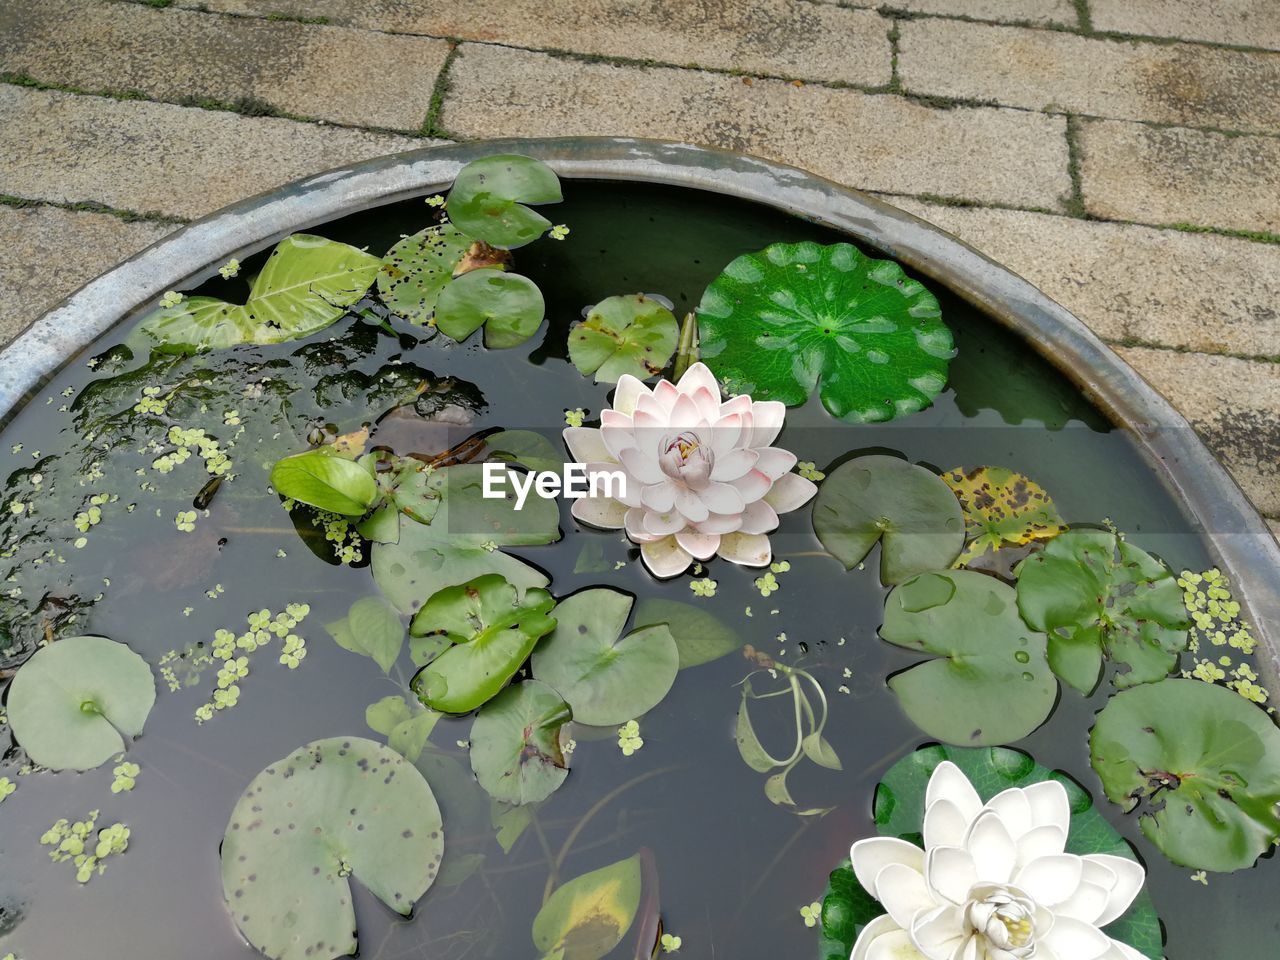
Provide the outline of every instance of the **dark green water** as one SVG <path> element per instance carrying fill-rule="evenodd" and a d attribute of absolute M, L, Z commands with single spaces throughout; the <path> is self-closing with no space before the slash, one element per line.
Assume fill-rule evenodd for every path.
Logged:
<path fill-rule="evenodd" d="M 547 296 L 549 329 L 515 351 L 417 341 L 422 332 L 397 324 L 398 338 L 352 316 L 314 339 L 323 346 L 292 344 L 204 356 L 155 373 L 168 385 L 204 372 L 209 410 L 253 406 L 240 396 L 245 362 L 275 366 L 255 373 L 289 384 L 269 432 L 240 437 L 233 452 L 238 478 L 220 490 L 193 534 L 177 534 L 173 520 L 208 479 L 196 457 L 142 491 L 134 471 L 151 463 L 142 424 L 127 415 L 146 379 L 86 386 L 109 378 L 84 362 L 124 339 L 132 318 L 70 365 L 7 427 L 0 442 L 0 476 L 10 477 L 5 503 L 17 495 L 39 504 L 50 524 L 3 517 L 16 596 L 4 601 L 0 669 L 21 664 L 43 633 L 96 633 L 126 642 L 151 662 L 225 627 L 240 632 L 249 611 L 306 601 L 308 658 L 293 672 L 262 656 L 242 686 L 241 704 L 198 727 L 191 716 L 214 684 L 211 669 L 196 688 L 161 693 L 144 733 L 128 754 L 143 769 L 133 793 L 110 794 L 111 764 L 86 774 L 14 776 L 24 758 L 11 749 L 2 770 L 20 785 L 0 810 L 0 950 L 30 960 L 250 959 L 223 905 L 217 851 L 230 809 L 255 773 L 309 740 L 338 735 L 376 736 L 364 724 L 365 706 L 397 691 L 372 662 L 336 647 L 322 628 L 376 588 L 367 567 L 333 566 L 308 550 L 266 486 L 265 465 L 305 446 L 309 430 L 327 420 L 341 433 L 358 427 L 374 407 L 360 399 L 322 407 L 311 394 L 313 380 L 402 360 L 466 384 L 441 394 L 474 407 L 470 423 L 453 427 L 389 425 L 375 437 L 402 452 L 437 452 L 488 426 L 559 433 L 565 408 L 585 407 L 593 419 L 607 402 L 607 390 L 578 375 L 565 359 L 565 333 L 584 307 L 612 294 L 641 291 L 667 296 L 681 316 L 729 259 L 776 241 L 847 239 L 767 210 L 672 189 L 569 184 L 556 218 L 572 225 L 571 238 L 519 250 L 517 265 Z M 713 560 L 705 571 L 720 585 L 713 599 L 692 598 L 686 577 L 658 586 L 620 535 L 576 529 L 565 506 L 560 544 L 514 551 L 549 572 L 557 596 L 594 584 L 703 604 L 756 647 L 809 670 L 823 683 L 832 706 L 827 735 L 844 762 L 840 774 L 803 765 L 790 781 L 800 807 L 837 807 L 824 819 L 802 820 L 771 804 L 731 737 L 741 680 L 754 666 L 736 656 L 682 672 L 669 696 L 641 722 L 645 748 L 624 759 L 610 730 L 598 741 L 581 734 L 568 782 L 536 810 L 537 823 L 504 855 L 489 823 L 489 798 L 472 782 L 465 752 L 470 720 L 442 721 L 421 764 L 445 811 L 446 865 L 480 864 L 456 886 L 437 881 L 408 922 L 357 892 L 362 958 L 537 957 L 529 933 L 550 871 L 543 843 L 555 855 L 587 812 L 592 818 L 564 854 L 561 881 L 648 849 L 661 877 L 661 916 L 689 958 L 806 959 L 816 950 L 797 909 L 821 896 L 827 874 L 855 839 L 874 833 L 869 807 L 877 779 L 895 760 L 927 741 L 903 716 L 883 681 L 917 659 L 876 639 L 885 594 L 873 570 L 847 573 L 819 551 L 807 508 L 787 516 L 773 540 L 776 557 L 793 563 L 778 593 L 763 599 L 752 585 L 758 573 Z M 1095 523 L 1106 517 L 1176 569 L 1204 567 L 1203 549 L 1123 434 L 1110 430 L 1064 379 L 988 320 L 952 297 L 939 296 L 959 349 L 948 390 L 931 409 L 896 423 L 858 427 L 834 423 L 816 403 L 791 411 L 780 444 L 825 468 L 852 454 L 888 450 L 938 468 L 994 463 L 1026 472 L 1050 491 L 1068 522 Z M 1136 823 L 1102 801 L 1110 819 L 1142 854 L 1156 906 L 1167 926 L 1169 960 L 1271 956 L 1280 921 L 1267 907 L 1280 897 L 1280 872 L 1272 862 L 1200 886 L 1141 839 Z M 68 864 L 52 864 L 38 838 L 59 816 L 78 820 L 94 808 L 132 828 L 129 851 L 83 888 Z M 1097 792 L 1085 734 L 1110 685 L 1088 702 L 1068 691 L 1049 723 L 1017 746 Z M 425 224 L 425 207 L 415 201 L 358 215 L 315 231 L 380 252 Z M 81 550 L 66 522 L 92 492 L 120 494 Z M 758 705 L 756 728 L 775 751 L 791 736 L 779 699 Z M 606 572 L 573 572 L 583 547 L 601 548 Z M 245 282 L 214 279 L 201 292 L 238 297 Z M 78 429 L 107 414 L 91 456 Z M 104 475 L 81 486 L 76 477 L 97 459 Z M 44 476 L 41 500 L 30 495 L 33 466 Z M 211 422 L 193 403 L 184 426 Z M 614 955 L 636 955 L 631 937 Z"/>

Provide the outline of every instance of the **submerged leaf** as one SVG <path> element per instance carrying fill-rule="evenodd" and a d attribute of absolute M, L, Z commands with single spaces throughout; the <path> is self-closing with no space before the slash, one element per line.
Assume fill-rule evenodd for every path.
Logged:
<path fill-rule="evenodd" d="M 638 855 L 572 879 L 555 890 L 534 919 L 532 932 L 534 944 L 544 957 L 558 957 L 564 960 L 600 960 L 618 945 L 631 927 L 640 903 L 643 876 Z"/>
<path fill-rule="evenodd" d="M 1142 832 L 1171 860 L 1186 867 L 1226 872 L 1249 868 L 1280 839 L 1280 731 L 1266 712 L 1227 688 L 1193 679 L 1172 678 L 1116 693 L 1099 714 L 1090 736 L 1091 763 L 1109 799 L 1129 810 L 1138 808 Z"/>
<path fill-rule="evenodd" d="M 850 244 L 800 243 L 776 243 L 759 252 L 738 257 L 706 288 L 698 312 L 702 359 L 731 392 L 749 394 L 756 400 L 778 400 L 792 407 L 804 403 L 816 388 L 826 409 L 834 416 L 856 422 L 888 420 L 927 408 L 946 385 L 949 360 L 955 354 L 951 332 L 941 320 L 937 299 L 919 282 L 909 278 L 895 261 L 870 259 Z"/>
<path fill-rule="evenodd" d="M 154 679 L 148 663 L 123 644 L 96 635 L 64 638 L 36 651 L 16 673 L 7 692 L 7 713 L 14 737 L 33 762 L 54 770 L 87 770 L 99 766 L 126 749 L 125 737 L 139 736 L 156 698 Z"/>
<path fill-rule="evenodd" d="M 559 202 L 562 198 L 560 183 L 554 171 L 542 161 L 519 155 L 494 155 L 470 162 L 460 170 L 449 193 L 446 208 L 449 217 L 458 228 L 469 236 L 500 248 L 510 249 L 525 245 L 541 237 L 551 225 L 550 221 L 525 205 Z"/>
<path fill-rule="evenodd" d="M 573 718 L 570 708 L 554 689 L 538 680 L 527 680 L 503 691 L 483 708 L 472 726 L 470 756 L 472 768 L 481 786 L 494 798 L 503 802 L 520 805 L 541 801 L 556 790 L 568 776 L 568 762 L 561 745 L 563 727 Z"/>
<path fill-rule="evenodd" d="M 679 666 L 681 670 L 716 660 L 741 648 L 742 644 L 736 632 L 702 607 L 683 602 L 650 597 L 641 600 L 636 608 L 634 622 L 639 627 L 666 623 L 679 651 Z"/>
<path fill-rule="evenodd" d="M 672 312 L 656 300 L 637 294 L 609 297 L 596 304 L 585 319 L 571 327 L 568 342 L 569 357 L 580 373 L 594 375 L 595 382 L 615 383 L 626 373 L 643 380 L 659 374 L 668 363 L 679 339 L 679 328 Z"/>
<path fill-rule="evenodd" d="M 1067 529 L 1050 497 L 1039 485 L 1025 476 L 1003 467 L 986 466 L 967 471 L 959 467 L 946 472 L 941 477 L 952 489 L 963 507 L 968 544 L 958 561 L 964 564 L 991 550 L 997 550 L 1006 544 L 1021 545 L 1036 540 L 1048 540 Z"/>
<path fill-rule="evenodd" d="M 819 490 L 813 506 L 813 527 L 824 548 L 849 569 L 862 562 L 877 541 L 881 542 L 880 578 L 884 584 L 895 584 L 922 572 L 947 568 L 960 553 L 965 539 L 962 508 L 948 486 L 930 470 L 891 456 L 869 455 L 847 461 L 829 473 Z"/>
<path fill-rule="evenodd" d="M 437 876 L 444 848 L 441 814 L 430 786 L 413 765 L 389 748 L 362 738 L 334 738 L 310 743 L 256 775 L 231 813 L 221 850 L 223 892 L 237 927 L 253 946 L 275 960 L 333 960 L 357 953 L 358 944 L 350 876 L 397 914 L 407 916 Z"/>
<path fill-rule="evenodd" d="M 380 666 L 384 673 L 388 672 L 397 659 L 403 646 L 405 629 L 397 612 L 387 601 L 380 597 L 363 597 L 352 604 L 346 618 L 327 625 L 326 629 L 338 644 L 345 649 L 371 658 Z"/>

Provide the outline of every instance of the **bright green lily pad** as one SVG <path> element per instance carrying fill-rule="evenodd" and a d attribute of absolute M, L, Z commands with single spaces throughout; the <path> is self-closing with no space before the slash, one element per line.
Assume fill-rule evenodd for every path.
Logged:
<path fill-rule="evenodd" d="M 1225 872 L 1248 868 L 1280 838 L 1280 730 L 1264 711 L 1227 688 L 1192 679 L 1171 678 L 1116 693 L 1099 714 L 1090 736 L 1091 762 L 1109 799 L 1129 810 L 1139 810 L 1141 830 L 1170 860 L 1186 867 Z"/>
<path fill-rule="evenodd" d="M 253 946 L 275 960 L 331 960 L 356 954 L 358 943 L 350 877 L 354 876 L 364 888 L 397 913 L 407 917 L 437 876 L 444 846 L 441 814 L 429 784 L 411 764 L 391 749 L 368 739 L 340 737 L 312 742 L 258 773 L 234 807 L 221 846 L 223 892 L 237 927 Z"/>
<path fill-rule="evenodd" d="M 609 297 L 596 304 L 585 319 L 571 327 L 568 340 L 569 357 L 581 374 L 594 374 L 595 382 L 615 383 L 627 373 L 643 380 L 659 374 L 670 360 L 680 336 L 679 326 L 672 312 L 656 300 L 637 294 Z"/>
<path fill-rule="evenodd" d="M 858 882 L 849 859 L 845 858 L 829 875 L 827 886 L 822 898 L 819 919 L 819 960 L 849 960 L 857 936 L 864 926 L 886 911 Z"/>
<path fill-rule="evenodd" d="M 634 599 L 625 593 L 607 588 L 589 588 L 564 599 L 555 608 L 556 629 L 535 649 L 532 662 L 534 675 L 554 687 L 571 706 L 576 721 L 593 726 L 613 726 L 641 716 L 659 703 L 673 686 L 679 667 L 679 650 L 666 624 L 643 627 L 623 635 Z"/>
<path fill-rule="evenodd" d="M 323 510 L 347 516 L 361 516 L 377 502 L 379 493 L 373 474 L 361 464 L 323 449 L 318 449 L 283 458 L 272 467 L 270 482 L 278 494 Z"/>
<path fill-rule="evenodd" d="M 947 569 L 962 550 L 965 536 L 963 512 L 956 498 L 944 481 L 930 470 L 891 456 L 869 455 L 849 460 L 830 472 L 820 487 L 813 508 L 813 527 L 824 548 L 850 570 L 863 561 L 877 541 L 881 543 L 880 578 L 884 584 L 895 584 L 925 571 Z"/>
<path fill-rule="evenodd" d="M 759 252 L 738 257 L 705 289 L 698 311 L 701 358 L 732 393 L 749 394 L 756 400 L 778 400 L 792 407 L 804 403 L 817 388 L 824 407 L 835 417 L 854 422 L 883 421 L 927 408 L 946 385 L 949 361 L 955 352 L 951 332 L 941 320 L 937 299 L 920 283 L 907 277 L 896 261 L 871 259 L 850 244 L 776 243 Z"/>
<path fill-rule="evenodd" d="M 1189 626 L 1181 590 L 1172 571 L 1160 560 L 1106 530 L 1078 529 L 1057 536 L 1018 567 L 1018 606 L 1026 623 L 1048 635 L 1049 662 L 1062 680 L 1087 695 L 1095 689 L 1101 676 L 1103 655 L 1129 669 L 1114 675 L 1118 688 L 1161 680 L 1177 667 L 1179 655 L 1187 646 Z"/>
<path fill-rule="evenodd" d="M 395 315 L 415 324 L 424 325 L 432 320 L 441 291 L 452 282 L 455 268 L 475 241 L 450 223 L 428 228 L 398 241 L 382 260 L 377 276 L 377 286 L 381 300 Z"/>
<path fill-rule="evenodd" d="M 511 249 L 525 245 L 541 237 L 551 225 L 550 221 L 524 204 L 557 203 L 563 198 L 558 177 L 548 165 L 532 158 L 515 155 L 496 155 L 469 162 L 459 173 L 448 195 L 446 210 L 450 219 L 456 227 L 469 236 L 500 248 Z"/>
<path fill-rule="evenodd" d="M 545 315 L 545 304 L 543 296 L 537 285 L 524 276 L 506 272 L 495 266 L 469 271 L 445 286 L 438 296 L 435 308 L 436 328 L 460 343 L 483 325 L 485 345 L 490 348 L 501 349 L 517 346 L 530 338 L 542 323 Z"/>
<path fill-rule="evenodd" d="M 634 622 L 637 627 L 665 624 L 669 629 L 679 651 L 679 666 L 681 670 L 713 661 L 741 649 L 743 643 L 737 633 L 708 611 L 696 605 L 683 602 L 650 597 L 641 600 L 636 608 Z"/>
<path fill-rule="evenodd" d="M 534 919 L 532 934 L 534 943 L 542 957 L 562 960 L 601 960 L 620 943 L 630 929 L 639 908 L 643 883 L 640 859 L 638 855 L 574 878 L 556 889 Z"/>
<path fill-rule="evenodd" d="M 454 644 L 436 657 L 413 679 L 413 690 L 428 707 L 454 715 L 470 712 L 492 698 L 507 684 L 526 660 L 539 639 L 555 629 L 556 620 L 549 615 L 556 602 L 545 590 L 534 588 L 521 591 L 498 575 L 491 574 L 436 592 L 415 615 L 410 630 L 415 637 L 441 633 Z"/>
<path fill-rule="evenodd" d="M 539 802 L 558 789 L 568 775 L 568 760 L 562 749 L 564 727 L 572 717 L 570 708 L 558 693 L 547 684 L 534 680 L 526 680 L 503 691 L 485 706 L 472 725 L 470 761 L 478 782 L 495 800 L 518 805 Z"/>
<path fill-rule="evenodd" d="M 397 660 L 403 646 L 406 631 L 398 613 L 390 603 L 381 597 L 359 598 L 352 604 L 346 617 L 325 626 L 337 644 L 347 650 L 372 658 L 386 674 Z"/>
<path fill-rule="evenodd" d="M 149 664 L 125 645 L 102 637 L 82 636 L 61 639 L 36 651 L 15 674 L 7 693 L 7 713 L 14 737 L 33 762 L 53 770 L 88 770 L 99 766 L 126 749 L 126 739 L 139 736 L 156 698 L 154 679 Z"/>
<path fill-rule="evenodd" d="M 939 656 L 890 677 L 889 684 L 909 718 L 926 733 L 944 742 L 968 747 L 1016 742 L 1042 725 L 1056 702 L 1058 687 L 1045 655 L 1045 636 L 1029 629 L 1019 616 L 1014 589 L 993 578 L 977 572 L 961 570 L 922 574 L 896 587 L 888 596 L 881 638 L 898 646 Z"/>

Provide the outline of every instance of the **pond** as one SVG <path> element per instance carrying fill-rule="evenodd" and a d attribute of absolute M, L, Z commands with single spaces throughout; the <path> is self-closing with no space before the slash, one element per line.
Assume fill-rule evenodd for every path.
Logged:
<path fill-rule="evenodd" d="M 0 439 L 6 584 L 0 652 L 12 741 L 0 770 L 0 953 L 22 959 L 348 955 L 351 906 L 361 958 L 846 957 L 866 924 L 860 955 L 888 958 L 900 924 L 840 866 L 853 842 L 882 834 L 930 844 L 924 783 L 948 756 L 983 795 L 1057 776 L 1072 804 L 1070 853 L 1138 857 L 1146 892 L 1120 895 L 1114 862 L 1099 897 L 1123 900 L 1103 932 L 1130 947 L 1085 938 L 1079 957 L 1264 956 L 1279 933 L 1280 874 L 1269 856 L 1280 828 L 1280 747 L 1226 583 L 1214 579 L 1203 544 L 1129 440 L 1017 337 L 943 288 L 869 263 L 851 238 L 765 207 L 668 186 L 567 181 L 554 207 L 543 171 L 522 174 L 448 201 L 454 222 L 517 250 L 470 247 L 490 291 L 463 290 L 455 264 L 471 243 L 401 241 L 442 220 L 444 199 L 416 197 L 313 228 L 307 233 L 368 250 L 372 264 L 326 245 L 302 267 L 265 251 L 123 323 L 85 350 L 11 420 Z M 764 439 L 798 493 L 780 506 L 764 563 L 685 559 L 663 539 L 646 559 L 629 532 L 580 522 L 568 498 L 486 501 L 477 496 L 482 460 L 552 471 L 603 435 L 584 435 L 566 452 L 562 431 L 617 425 L 614 372 L 637 371 L 651 389 L 664 377 L 692 393 L 707 369 L 723 382 L 754 375 L 753 399 L 789 396 L 782 430 Z M 847 360 L 886 330 L 856 329 L 828 353 L 722 331 L 763 295 L 759 316 L 795 308 L 794 291 L 771 287 L 768 265 L 823 274 L 823 290 L 877 275 L 903 316 L 934 332 L 865 367 Z M 1063 937 L 1105 911 L 1058 907 L 1005 870 L 1010 899 L 957 906 L 948 950 L 1005 942 L 1005 956 L 1069 959 Z M 656 467 L 702 496 L 700 433 L 673 413 Z M 911 364 L 923 364 L 888 410 L 864 401 Z M 698 306 L 702 366 L 676 377 L 697 355 L 676 329 Z M 277 298 L 234 308 L 270 280 L 322 299 Z M 818 390 L 786 393 L 819 353 L 827 360 Z M 760 541 L 727 533 L 715 542 L 747 561 Z M 183 352 L 191 331 L 217 331 L 213 350 Z"/>

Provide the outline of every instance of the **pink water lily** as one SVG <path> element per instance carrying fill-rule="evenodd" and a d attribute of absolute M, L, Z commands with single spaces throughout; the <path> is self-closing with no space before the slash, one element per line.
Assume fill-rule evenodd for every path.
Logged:
<path fill-rule="evenodd" d="M 795 510 L 815 496 L 816 485 L 791 471 L 798 460 L 793 453 L 770 445 L 782 429 L 786 410 L 782 403 L 739 396 L 722 402 L 718 382 L 704 363 L 691 366 L 676 384 L 663 379 L 652 390 L 630 374 L 619 379 L 611 408 L 602 412 L 600 428 L 570 427 L 563 434 L 573 459 L 586 465 L 588 474 L 622 472 L 626 490 L 611 497 L 601 493 L 575 500 L 571 513 L 582 523 L 605 529 L 624 529 L 629 539 L 640 546 L 644 564 L 655 576 L 666 578 L 681 574 L 695 562 L 717 556 L 747 566 L 766 566 L 773 558 L 768 534 L 778 527 L 780 513 Z"/>
<path fill-rule="evenodd" d="M 1131 859 L 1099 854 L 1080 856 L 1065 852 L 1071 816 L 1067 791 L 1055 780 L 1004 791 L 984 805 L 961 769 L 946 761 L 935 769 L 927 787 L 923 831 L 924 849 L 901 839 L 882 837 L 860 840 L 851 847 L 852 866 L 859 882 L 888 912 L 867 924 L 857 938 L 850 960 L 1144 960 L 1138 951 L 1101 930 L 1126 912 L 1146 881 L 1143 867 Z"/>

